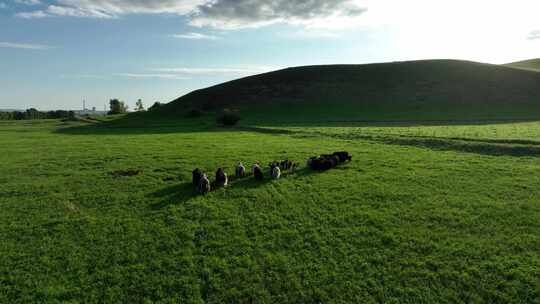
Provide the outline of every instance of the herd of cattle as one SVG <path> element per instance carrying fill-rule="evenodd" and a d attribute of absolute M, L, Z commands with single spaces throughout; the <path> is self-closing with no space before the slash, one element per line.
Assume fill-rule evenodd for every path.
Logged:
<path fill-rule="evenodd" d="M 211 191 L 213 187 L 215 188 L 226 187 L 229 181 L 228 176 L 223 168 L 219 168 L 216 173 L 215 182 L 211 183 L 207 175 L 201 170 L 198 168 L 192 172 L 192 183 L 200 194 L 205 194 Z M 307 161 L 307 167 L 313 170 L 320 171 L 325 171 L 331 169 L 344 162 L 352 160 L 352 156 L 347 152 L 335 152 L 332 154 L 326 154 L 309 158 Z M 282 161 L 274 161 L 268 164 L 270 178 L 279 179 L 282 173 L 289 170 L 293 171 L 299 168 L 299 164 L 288 160 Z M 262 181 L 264 178 L 263 170 L 259 162 L 252 166 L 251 173 L 256 180 Z M 240 162 L 236 165 L 235 172 L 235 177 L 238 179 L 243 178 L 247 176 L 246 167 Z"/>

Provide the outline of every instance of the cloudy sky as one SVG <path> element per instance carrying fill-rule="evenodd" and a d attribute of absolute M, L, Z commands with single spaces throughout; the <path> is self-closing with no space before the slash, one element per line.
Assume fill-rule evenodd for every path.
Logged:
<path fill-rule="evenodd" d="M 501 63 L 540 57 L 540 0 L 343 0 L 150 0 L 0 0 L 0 108 L 79 109 L 86 98 L 88 105 L 103 109 L 109 98 L 120 98 L 133 105 L 139 97 L 148 105 L 156 101 L 166 102 L 192 90 L 240 77 L 291 66 L 342 63 L 364 63 L 435 58 L 457 58 L 492 63 Z"/>

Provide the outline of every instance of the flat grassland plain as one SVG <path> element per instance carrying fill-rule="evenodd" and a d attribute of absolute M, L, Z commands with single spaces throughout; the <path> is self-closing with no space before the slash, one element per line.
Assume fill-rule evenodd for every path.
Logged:
<path fill-rule="evenodd" d="M 103 128 L 89 124 L 54 121 L 0 122 L 0 303 L 80 302 L 137 303 L 346 303 L 540 303 L 540 122 L 533 122 L 419 126 L 360 124 L 341 125 L 215 128 L 211 118 L 200 118 L 187 122 L 142 128 Z M 203 196 L 196 195 L 190 183 L 192 169 L 200 166 L 212 176 L 218 167 L 225 166 L 230 175 L 239 159 L 248 164 L 286 158 L 301 162 L 302 168 L 277 180 L 254 181 L 250 178 L 233 181 L 229 187 Z M 318 173 L 307 170 L 304 163 L 308 156 L 345 149 L 354 155 L 353 161 L 327 172 Z M 137 174 L 123 177 L 130 170 Z"/>

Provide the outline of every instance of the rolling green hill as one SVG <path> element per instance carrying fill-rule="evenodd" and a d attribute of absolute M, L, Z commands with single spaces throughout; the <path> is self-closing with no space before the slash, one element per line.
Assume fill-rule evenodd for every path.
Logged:
<path fill-rule="evenodd" d="M 245 121 L 350 121 L 373 120 L 465 120 L 488 119 L 528 119 L 540 117 L 540 73 L 501 66 L 454 60 L 426 60 L 419 61 L 358 65 L 339 65 L 295 67 L 240 79 L 192 92 L 175 100 L 162 109 L 161 114 L 178 114 L 193 108 L 212 111 L 228 108 L 240 110 Z"/>
<path fill-rule="evenodd" d="M 506 64 L 505 66 L 535 71 L 540 71 L 540 59 L 529 59 L 531 60 L 527 60 L 510 63 Z"/>

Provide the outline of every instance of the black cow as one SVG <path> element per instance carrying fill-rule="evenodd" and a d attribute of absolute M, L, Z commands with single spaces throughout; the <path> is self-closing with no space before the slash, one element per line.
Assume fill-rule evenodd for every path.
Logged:
<path fill-rule="evenodd" d="M 255 179 L 260 181 L 264 179 L 264 175 L 262 169 L 259 165 L 254 165 L 253 170 L 253 174 Z"/>
<path fill-rule="evenodd" d="M 334 167 L 334 165 L 331 160 L 326 158 L 322 158 L 320 163 L 320 167 L 319 170 L 324 171 L 328 170 Z"/>
<path fill-rule="evenodd" d="M 309 167 L 313 170 L 322 171 L 328 170 L 332 168 L 334 164 L 330 160 L 326 158 L 321 156 L 322 157 L 313 157 L 308 160 Z"/>
<path fill-rule="evenodd" d="M 221 168 L 219 168 L 216 173 L 216 186 L 220 187 L 224 187 L 228 185 L 228 179 L 227 175 L 223 169 Z"/>
<path fill-rule="evenodd" d="M 316 170 L 316 165 L 315 163 L 318 158 L 319 157 L 310 157 L 307 161 L 307 166 L 314 170 Z"/>
<path fill-rule="evenodd" d="M 338 157 L 340 162 L 342 163 L 346 161 L 350 161 L 352 160 L 352 156 L 347 152 L 345 151 L 341 151 L 343 152 L 334 152 L 333 155 Z"/>
<path fill-rule="evenodd" d="M 198 168 L 196 168 L 196 169 L 192 171 L 192 184 L 197 187 L 198 186 L 200 181 L 203 176 L 203 172 Z"/>
<path fill-rule="evenodd" d="M 327 160 L 331 162 L 332 166 L 332 167 L 336 167 L 340 162 L 338 157 L 334 155 L 332 156 L 327 158 Z"/>

